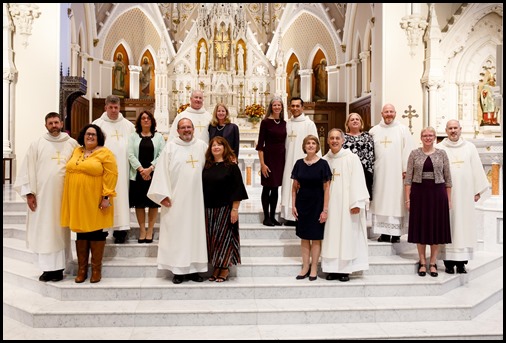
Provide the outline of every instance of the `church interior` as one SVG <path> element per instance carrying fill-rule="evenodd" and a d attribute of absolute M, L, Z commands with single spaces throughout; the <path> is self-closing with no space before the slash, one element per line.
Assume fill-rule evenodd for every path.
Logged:
<path fill-rule="evenodd" d="M 243 3 L 4 3 L 3 89 L 4 223 L 4 339 L 66 339 L 74 334 L 91 339 L 403 339 L 503 339 L 502 310 L 502 284 L 503 94 L 503 3 Z M 156 268 L 156 247 L 108 246 L 103 283 L 79 288 L 74 282 L 39 284 L 29 250 L 23 246 L 24 204 L 12 190 L 12 182 L 33 138 L 45 133 L 44 116 L 49 112 L 58 112 L 64 117 L 64 130 L 76 139 L 81 128 L 102 115 L 107 95 L 119 95 L 122 115 L 133 122 L 145 108 L 154 113 L 160 133 L 167 134 L 177 113 L 187 106 L 192 90 L 203 90 L 205 108 L 211 113 L 216 103 L 226 103 L 242 137 L 239 163 L 250 198 L 241 208 L 244 265 L 233 271 L 233 279 L 224 287 L 193 285 L 176 288 Z M 260 165 L 255 147 L 259 127 L 249 118 L 247 108 L 257 104 L 266 107 L 274 95 L 282 98 L 286 109 L 291 97 L 298 96 L 304 100 L 304 113 L 315 122 L 325 154 L 327 132 L 335 126 L 344 130 L 345 115 L 356 111 L 362 117 L 366 131 L 380 122 L 383 104 L 394 104 L 398 120 L 408 127 L 417 145 L 422 128 L 433 126 L 439 141 L 446 137 L 446 121 L 457 118 L 462 126 L 462 137 L 476 145 L 492 188 L 477 204 L 480 238 L 476 267 L 467 275 L 444 276 L 437 280 L 418 280 L 413 273 L 412 248 L 405 240 L 398 246 L 370 241 L 371 267 L 366 279 L 344 287 L 330 287 L 321 279 L 313 289 L 294 284 L 290 277 L 298 268 L 296 236 L 287 229 L 263 231 L 259 219 Z"/>

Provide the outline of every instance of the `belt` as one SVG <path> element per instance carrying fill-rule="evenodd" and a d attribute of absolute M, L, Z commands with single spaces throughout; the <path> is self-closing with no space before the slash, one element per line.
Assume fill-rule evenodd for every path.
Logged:
<path fill-rule="evenodd" d="M 434 172 L 422 172 L 422 179 L 435 179 Z"/>

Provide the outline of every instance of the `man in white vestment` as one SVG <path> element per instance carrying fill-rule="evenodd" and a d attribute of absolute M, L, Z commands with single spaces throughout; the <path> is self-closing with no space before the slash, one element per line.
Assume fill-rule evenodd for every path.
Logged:
<path fill-rule="evenodd" d="M 129 182 L 129 176 L 130 166 L 128 158 L 128 140 L 131 133 L 136 131 L 134 124 L 124 117 L 120 111 L 120 98 L 115 95 L 109 95 L 105 101 L 105 111 L 100 118 L 97 118 L 93 123 L 100 127 L 106 136 L 105 147 L 109 148 L 114 154 L 118 168 L 118 178 L 115 191 L 117 195 L 115 199 L 114 210 L 114 223 L 112 228 L 114 231 L 115 243 L 125 243 L 127 236 L 127 232 L 130 228 Z"/>
<path fill-rule="evenodd" d="M 452 189 L 451 193 L 452 205 L 450 211 L 450 220 L 452 244 L 441 245 L 440 258 L 444 261 L 446 273 L 454 274 L 456 265 L 456 273 L 467 273 L 465 266 L 473 257 L 474 248 L 477 242 L 477 230 L 475 218 L 475 204 L 480 198 L 482 193 L 490 187 L 476 147 L 471 143 L 464 140 L 461 136 L 462 129 L 458 120 L 448 120 L 446 127 L 447 137 L 435 147 L 445 150 L 450 161 L 450 169 L 452 181 Z"/>
<path fill-rule="evenodd" d="M 168 141 L 170 141 L 178 137 L 178 133 L 177 124 L 181 118 L 187 118 L 191 120 L 194 126 L 195 130 L 194 136 L 202 140 L 207 144 L 209 143 L 209 137 L 208 126 L 212 119 L 212 114 L 207 111 L 203 106 L 204 98 L 203 92 L 199 90 L 195 90 L 191 92 L 190 102 L 190 106 L 186 108 L 183 112 L 177 114 L 170 129 Z"/>
<path fill-rule="evenodd" d="M 27 203 L 28 211 L 26 226 L 26 240 L 27 248 L 37 254 L 38 266 L 43 272 L 38 281 L 59 281 L 63 279 L 63 271 L 68 263 L 72 261 L 72 252 L 70 246 L 70 231 L 62 228 L 60 224 L 60 216 L 65 170 L 65 166 L 73 151 L 78 145 L 77 141 L 62 131 L 63 123 L 60 115 L 55 112 L 49 112 L 45 117 L 45 126 L 48 132 L 31 143 L 22 163 L 13 188 Z"/>
<path fill-rule="evenodd" d="M 369 269 L 367 231 L 365 208 L 369 198 L 364 172 L 359 157 L 348 149 L 342 149 L 345 135 L 341 129 L 331 129 L 328 134 L 328 142 L 331 150 L 323 158 L 328 162 L 332 172 L 328 210 L 328 216 L 325 226 L 321 257 L 322 271 L 328 273 L 327 280 L 338 280 L 344 282 L 349 281 L 349 274 L 355 272 Z"/>
<path fill-rule="evenodd" d="M 303 150 L 303 141 L 306 136 L 311 135 L 318 137 L 316 125 L 312 120 L 303 113 L 304 107 L 303 100 L 299 97 L 295 97 L 290 100 L 290 109 L 293 116 L 287 122 L 286 127 L 287 137 L 285 142 L 286 152 L 285 164 L 283 174 L 281 194 L 281 218 L 285 219 L 285 225 L 295 226 L 295 218 L 292 213 L 292 180 L 291 175 L 293 167 L 298 159 L 304 158 L 306 155 Z M 321 150 L 316 154 L 321 157 Z"/>
<path fill-rule="evenodd" d="M 374 198 L 371 203 L 372 222 L 373 232 L 381 235 L 377 240 L 381 242 L 390 242 L 390 235 L 392 243 L 398 243 L 402 234 L 407 233 L 408 214 L 405 209 L 405 201 L 403 180 L 405 176 L 409 154 L 415 148 L 412 137 L 407 127 L 399 122 L 395 121 L 396 113 L 395 107 L 391 104 L 385 104 L 382 110 L 382 119 L 379 124 L 370 129 L 369 133 L 373 138 L 375 155 L 373 189 Z"/>
<path fill-rule="evenodd" d="M 173 284 L 181 284 L 185 279 L 200 282 L 204 280 L 198 273 L 207 271 L 208 264 L 204 200 L 203 196 L 202 171 L 205 164 L 206 143 L 194 137 L 194 126 L 189 118 L 181 118 L 177 124 L 179 136 L 168 142 L 160 155 L 152 181 L 147 194 L 150 199 L 161 205 L 160 228 L 157 260 L 158 268 L 168 270 L 174 273 Z"/>

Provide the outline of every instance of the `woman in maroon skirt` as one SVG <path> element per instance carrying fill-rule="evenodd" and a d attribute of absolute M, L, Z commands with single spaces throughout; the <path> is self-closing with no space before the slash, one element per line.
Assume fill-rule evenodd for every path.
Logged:
<path fill-rule="evenodd" d="M 434 147 L 437 132 L 431 127 L 426 127 L 421 132 L 421 138 L 423 146 L 412 151 L 408 160 L 406 175 L 404 182 L 405 188 L 406 208 L 410 212 L 409 219 L 408 242 L 417 244 L 417 249 L 419 257 L 418 270 L 418 276 L 425 276 L 427 272 L 426 261 L 426 245 L 430 245 L 431 252 L 429 265 L 430 275 L 434 277 L 438 277 L 436 260 L 438 253 L 438 245 L 451 243 L 451 235 L 449 213 L 451 205 L 451 180 L 449 160 L 445 151 Z"/>

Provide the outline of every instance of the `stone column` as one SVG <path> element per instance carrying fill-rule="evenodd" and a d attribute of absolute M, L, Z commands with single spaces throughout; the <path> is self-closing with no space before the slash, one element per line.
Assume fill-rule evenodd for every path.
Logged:
<path fill-rule="evenodd" d="M 139 77 L 141 69 L 141 66 L 130 65 L 128 66 L 130 73 L 130 98 L 135 99 L 139 99 L 140 95 Z"/>

